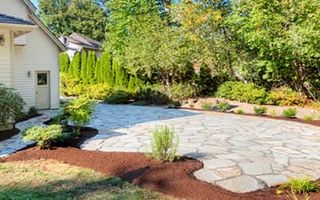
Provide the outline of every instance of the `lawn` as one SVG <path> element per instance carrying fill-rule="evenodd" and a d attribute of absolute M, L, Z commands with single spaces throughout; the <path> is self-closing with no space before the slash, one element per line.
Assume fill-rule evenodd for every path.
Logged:
<path fill-rule="evenodd" d="M 13 199 L 17 200 L 36 199 L 85 199 L 89 200 L 96 199 L 157 199 L 166 199 L 157 193 L 142 189 L 116 178 L 107 177 L 99 173 L 92 170 L 69 165 L 52 160 L 38 160 L 34 161 L 0 163 L 0 199 Z"/>

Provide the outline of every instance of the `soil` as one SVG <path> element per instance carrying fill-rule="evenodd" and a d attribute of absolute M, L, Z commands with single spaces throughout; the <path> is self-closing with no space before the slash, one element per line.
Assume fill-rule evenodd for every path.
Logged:
<path fill-rule="evenodd" d="M 265 118 L 271 119 L 282 120 L 288 121 L 301 123 L 315 126 L 319 126 L 320 128 L 320 120 L 316 120 L 308 121 L 302 119 L 296 118 L 288 118 L 280 116 L 271 116 L 263 115 L 261 116 L 253 114 L 248 113 L 240 114 L 236 113 L 232 111 L 228 111 L 224 112 L 218 111 L 216 110 L 206 111 L 202 109 L 195 108 L 183 107 L 178 108 L 181 109 L 190 110 L 199 111 L 212 112 L 223 113 L 239 115 L 251 116 Z"/>
<path fill-rule="evenodd" d="M 157 191 L 178 198 L 204 200 L 210 199 L 215 200 L 281 200 L 290 199 L 288 195 L 275 195 L 275 188 L 270 188 L 250 193 L 240 194 L 230 192 L 214 185 L 197 180 L 192 174 L 203 167 L 202 163 L 193 159 L 185 158 L 172 163 L 163 163 L 152 160 L 141 153 L 104 152 L 92 151 L 87 151 L 72 147 L 62 148 L 61 147 L 51 150 L 40 150 L 37 146 L 23 151 L 18 152 L 8 157 L 0 159 L 0 162 L 6 162 L 45 159 L 53 159 L 65 163 L 95 170 L 109 176 L 113 176 L 120 177 L 125 180 L 142 187 Z M 320 194 L 314 193 L 311 196 L 311 200 L 316 199 L 320 199 Z"/>
<path fill-rule="evenodd" d="M 0 142 L 6 140 L 19 133 L 20 131 L 21 130 L 15 128 L 13 129 L 4 131 L 0 131 Z"/>

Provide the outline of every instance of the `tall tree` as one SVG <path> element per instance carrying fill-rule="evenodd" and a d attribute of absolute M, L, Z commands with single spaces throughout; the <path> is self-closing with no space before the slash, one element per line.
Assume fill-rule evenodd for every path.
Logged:
<path fill-rule="evenodd" d="M 74 78 L 80 79 L 81 77 L 81 54 L 77 52 L 74 56 L 72 61 L 71 64 L 70 70 L 71 74 Z"/>
<path fill-rule="evenodd" d="M 77 32 L 97 40 L 100 41 L 104 41 L 105 37 L 106 27 L 107 18 L 106 9 L 102 0 L 40 0 L 39 5 L 39 14 L 41 18 L 56 36 L 68 35 L 74 32 Z"/>
<path fill-rule="evenodd" d="M 59 55 L 59 59 L 60 71 L 63 72 L 67 73 L 69 70 L 69 64 L 70 62 L 68 54 L 64 53 L 62 53 Z"/>
<path fill-rule="evenodd" d="M 87 52 L 85 51 L 84 50 L 81 54 L 81 78 L 83 83 L 88 83 L 87 72 Z"/>

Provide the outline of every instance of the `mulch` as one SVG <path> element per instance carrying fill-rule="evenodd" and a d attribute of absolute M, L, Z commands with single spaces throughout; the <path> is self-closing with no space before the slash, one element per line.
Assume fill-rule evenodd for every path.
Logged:
<path fill-rule="evenodd" d="M 19 133 L 20 131 L 21 130 L 15 128 L 13 129 L 4 131 L 0 131 L 0 142 L 6 140 Z"/>
<path fill-rule="evenodd" d="M 216 110 L 204 111 L 206 110 L 201 109 L 185 107 L 181 107 L 178 109 L 181 109 L 197 111 L 211 112 L 222 113 L 238 115 L 250 116 L 264 118 L 280 120 L 282 120 L 294 122 L 306 124 L 316 126 L 320 126 L 320 120 L 316 120 L 308 121 L 302 119 L 296 118 L 288 118 L 281 116 L 274 116 L 263 115 L 261 116 L 253 114 L 248 113 L 240 114 L 236 113 L 232 111 L 228 111 L 224 112 Z"/>
<path fill-rule="evenodd" d="M 89 128 L 81 128 L 81 136 L 57 145 L 58 146 L 50 150 L 42 150 L 37 147 L 28 147 L 8 157 L 0 158 L 0 163 L 5 162 L 22 161 L 44 159 L 51 159 L 72 165 L 91 169 L 102 173 L 108 176 L 119 177 L 124 180 L 142 187 L 163 193 L 180 199 L 205 200 L 282 200 L 292 199 L 287 194 L 277 195 L 275 193 L 276 187 L 268 188 L 254 192 L 241 194 L 231 192 L 219 187 L 196 179 L 192 174 L 196 171 L 204 167 L 200 161 L 184 157 L 177 161 L 170 163 L 164 163 L 153 160 L 144 154 L 140 153 L 110 152 L 88 151 L 82 150 L 78 148 L 86 139 L 94 137 L 99 132 L 95 129 Z M 310 200 L 316 199 L 320 199 L 320 193 L 312 193 Z M 68 127 L 71 131 L 72 127 Z"/>

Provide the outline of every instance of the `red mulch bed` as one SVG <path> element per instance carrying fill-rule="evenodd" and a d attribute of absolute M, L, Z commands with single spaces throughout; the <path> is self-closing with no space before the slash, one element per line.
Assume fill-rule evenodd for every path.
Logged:
<path fill-rule="evenodd" d="M 289 199 L 288 195 L 275 196 L 275 188 L 266 189 L 255 192 L 242 194 L 233 193 L 216 186 L 194 179 L 193 172 L 202 168 L 203 166 L 201 162 L 183 157 L 182 160 L 171 163 L 161 163 L 147 158 L 144 154 L 138 153 L 123 153 L 90 151 L 86 151 L 71 147 L 63 148 L 58 148 L 51 150 L 44 150 L 34 147 L 17 153 L 5 158 L 0 159 L 0 162 L 23 161 L 27 160 L 48 159 L 54 159 L 65 163 L 95 170 L 109 176 L 116 176 L 140 186 L 170 195 L 178 198 L 202 200 L 208 199 L 217 200 L 282 200 Z M 312 194 L 311 199 L 320 199 L 320 194 Z"/>
<path fill-rule="evenodd" d="M 231 114 L 240 115 L 251 116 L 265 118 L 272 119 L 283 120 L 288 121 L 301 123 L 316 126 L 320 126 L 320 120 L 316 120 L 308 121 L 302 119 L 296 118 L 288 118 L 280 116 L 274 116 L 276 117 L 264 115 L 262 116 L 257 115 L 248 113 L 240 114 L 230 111 L 223 112 L 215 110 L 206 111 L 202 109 L 192 108 L 186 107 L 182 107 L 178 109 L 192 110 L 197 111 L 213 112 L 222 113 Z"/>

